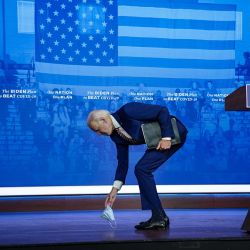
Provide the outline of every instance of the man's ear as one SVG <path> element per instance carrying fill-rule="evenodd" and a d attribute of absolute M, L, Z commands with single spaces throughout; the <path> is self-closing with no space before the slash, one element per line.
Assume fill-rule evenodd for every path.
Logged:
<path fill-rule="evenodd" d="M 99 122 L 105 123 L 106 122 L 106 118 L 104 117 L 100 117 Z"/>

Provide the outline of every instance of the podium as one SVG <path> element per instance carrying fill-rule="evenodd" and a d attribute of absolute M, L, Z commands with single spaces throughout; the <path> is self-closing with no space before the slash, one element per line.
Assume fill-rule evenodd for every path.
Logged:
<path fill-rule="evenodd" d="M 228 111 L 249 111 L 250 109 L 250 107 L 247 107 L 247 94 L 249 95 L 250 93 L 246 91 L 248 86 L 248 91 L 249 89 L 250 91 L 250 85 L 247 85 L 247 86 L 243 86 L 237 89 L 225 98 L 225 110 Z"/>
<path fill-rule="evenodd" d="M 225 110 L 228 111 L 250 111 L 249 105 L 249 96 L 246 95 L 250 95 L 250 85 L 247 86 L 243 86 L 237 89 L 225 98 Z M 250 233 L 250 208 L 249 206 L 248 212 L 244 221 L 242 225 L 241 229 L 249 233 Z"/>

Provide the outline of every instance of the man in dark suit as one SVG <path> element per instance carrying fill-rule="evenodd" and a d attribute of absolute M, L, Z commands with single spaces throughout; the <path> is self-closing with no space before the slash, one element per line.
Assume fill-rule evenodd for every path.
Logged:
<path fill-rule="evenodd" d="M 95 132 L 101 135 L 107 135 L 113 140 L 116 146 L 118 165 L 116 170 L 115 179 L 112 190 L 108 195 L 105 202 L 105 206 L 110 205 L 112 206 L 116 198 L 117 193 L 125 182 L 128 169 L 128 145 L 144 144 L 145 142 L 142 131 L 141 124 L 156 121 L 160 124 L 162 138 L 159 142 L 157 148 L 153 149 L 147 149 L 145 153 L 135 166 L 135 174 L 138 181 L 140 192 L 142 208 L 144 210 L 149 209 L 152 211 L 152 215 L 150 219 L 135 226 L 137 230 L 158 229 L 160 228 L 165 229 L 169 226 L 169 220 L 163 208 L 156 189 L 156 185 L 154 179 L 153 172 L 175 153 L 184 143 L 186 138 L 187 130 L 183 124 L 177 119 L 177 125 L 182 143 L 175 145 L 171 145 L 171 139 L 174 138 L 174 133 L 171 122 L 172 117 L 166 107 L 162 106 L 132 102 L 124 105 L 116 112 L 111 114 L 106 110 L 95 110 L 89 113 L 87 122 L 89 127 Z"/>

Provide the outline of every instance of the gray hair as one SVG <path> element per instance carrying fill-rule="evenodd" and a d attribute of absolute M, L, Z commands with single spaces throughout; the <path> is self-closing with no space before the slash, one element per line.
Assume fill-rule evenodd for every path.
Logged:
<path fill-rule="evenodd" d="M 110 112 L 106 110 L 94 110 L 90 112 L 87 118 L 87 124 L 90 128 L 91 121 L 92 123 L 93 121 L 98 124 L 101 118 L 105 117 L 111 114 L 110 113 Z"/>

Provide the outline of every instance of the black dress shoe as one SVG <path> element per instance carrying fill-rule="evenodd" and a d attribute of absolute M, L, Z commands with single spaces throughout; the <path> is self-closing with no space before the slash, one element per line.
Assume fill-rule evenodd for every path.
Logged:
<path fill-rule="evenodd" d="M 162 219 L 166 222 L 167 227 L 168 225 L 169 227 L 170 222 L 168 217 L 167 216 Z M 142 222 L 138 223 L 140 224 L 147 223 L 145 222 L 150 222 L 152 220 L 152 216 L 149 220 Z"/>
<path fill-rule="evenodd" d="M 135 226 L 136 229 L 139 230 L 153 230 L 164 229 L 164 230 L 168 227 L 169 223 L 168 223 L 164 220 L 155 221 L 151 219 L 152 220 L 149 220 L 143 223 L 141 223 Z"/>

